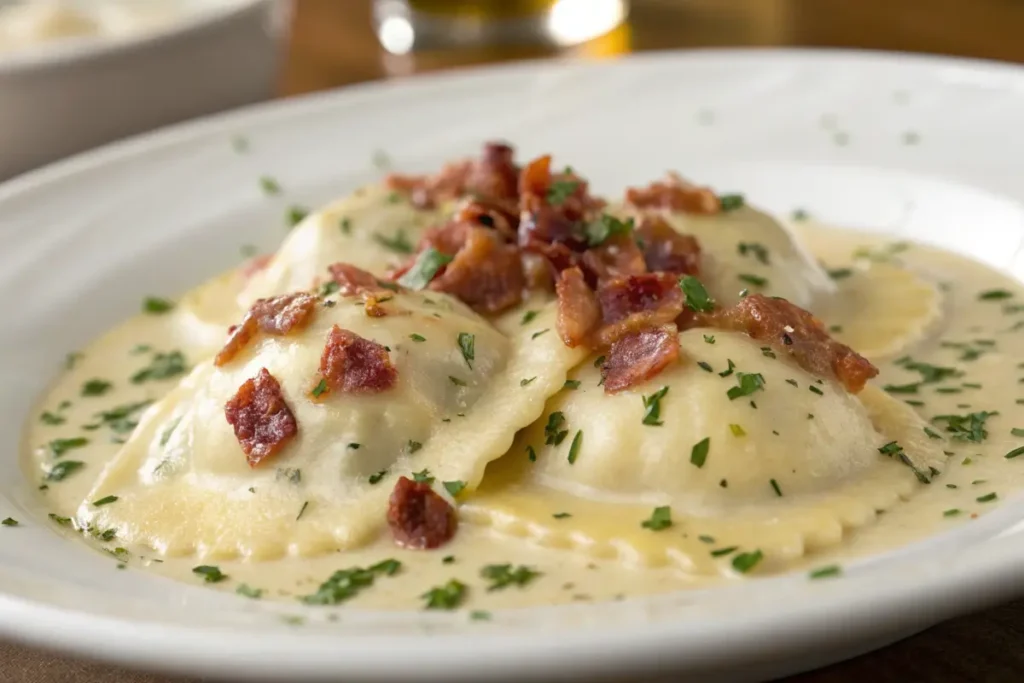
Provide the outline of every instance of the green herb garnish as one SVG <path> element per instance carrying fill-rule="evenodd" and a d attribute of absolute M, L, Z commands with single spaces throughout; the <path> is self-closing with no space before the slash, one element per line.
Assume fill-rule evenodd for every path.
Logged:
<path fill-rule="evenodd" d="M 319 397 L 328 390 L 328 386 L 326 378 L 321 378 L 317 384 L 312 391 L 312 396 Z"/>
<path fill-rule="evenodd" d="M 567 457 L 569 464 L 574 464 L 576 461 L 581 447 L 583 434 L 582 430 L 578 430 L 573 439 L 570 446 L 569 452 Z"/>
<path fill-rule="evenodd" d="M 398 560 L 388 559 L 366 568 L 356 567 L 336 571 L 312 594 L 300 598 L 302 602 L 312 605 L 334 605 L 345 601 L 357 595 L 360 591 L 373 585 L 375 579 L 380 576 L 392 576 L 400 570 L 402 565 Z"/>
<path fill-rule="evenodd" d="M 650 426 L 660 426 L 664 423 L 660 419 L 661 400 L 666 396 L 669 390 L 669 386 L 665 386 L 650 396 L 643 396 L 642 400 L 645 411 L 642 420 L 642 424 Z"/>
<path fill-rule="evenodd" d="M 659 531 L 671 527 L 673 523 L 671 517 L 671 510 L 670 506 L 662 506 L 654 508 L 652 512 L 650 518 L 641 522 L 641 527 L 655 531 Z"/>
<path fill-rule="evenodd" d="M 225 580 L 229 577 L 222 573 L 218 567 L 210 565 L 201 565 L 193 568 L 192 572 L 197 575 L 203 577 L 205 583 L 217 583 Z"/>
<path fill-rule="evenodd" d="M 453 497 L 457 497 L 466 487 L 466 482 L 459 480 L 455 480 L 451 481 L 446 481 L 442 483 L 446 491 Z"/>
<path fill-rule="evenodd" d="M 596 220 L 586 225 L 584 229 L 590 248 L 598 246 L 617 235 L 629 236 L 634 228 L 634 223 L 632 218 L 623 221 L 609 214 L 604 213 Z"/>
<path fill-rule="evenodd" d="M 67 476 L 84 467 L 85 463 L 80 461 L 62 461 L 55 464 L 48 470 L 44 480 L 58 482 L 64 480 Z"/>
<path fill-rule="evenodd" d="M 484 566 L 480 573 L 481 577 L 491 582 L 487 590 L 492 591 L 501 590 L 509 586 L 515 586 L 522 587 L 541 575 L 541 573 L 525 565 L 520 565 L 513 569 L 511 564 L 497 564 Z"/>
<path fill-rule="evenodd" d="M 245 583 L 243 583 L 238 585 L 235 592 L 239 595 L 252 599 L 260 599 L 264 593 L 263 589 L 254 588 Z"/>
<path fill-rule="evenodd" d="M 415 250 L 414 246 L 409 240 L 404 230 L 400 230 L 392 237 L 386 237 L 378 233 L 373 234 L 373 239 L 382 246 L 395 252 L 403 254 L 412 254 Z"/>
<path fill-rule="evenodd" d="M 710 437 L 706 437 L 695 444 L 691 450 L 690 463 L 701 469 L 705 463 L 709 452 L 710 444 Z"/>
<path fill-rule="evenodd" d="M 109 495 L 96 500 L 91 504 L 95 507 L 99 507 L 110 504 L 119 500 L 119 497 L 115 495 Z"/>
<path fill-rule="evenodd" d="M 412 290 L 422 290 L 430 283 L 440 269 L 452 261 L 453 257 L 436 250 L 432 247 L 428 247 L 419 253 L 412 267 L 398 279 L 398 283 Z"/>
<path fill-rule="evenodd" d="M 565 438 L 568 434 L 568 430 L 563 428 L 565 422 L 564 413 L 557 411 L 550 414 L 544 430 L 545 436 L 545 444 L 550 445 L 559 445 Z"/>
<path fill-rule="evenodd" d="M 728 389 L 727 396 L 731 400 L 751 395 L 757 391 L 762 390 L 764 386 L 764 377 L 759 373 L 746 373 L 740 372 L 736 374 L 738 385 Z"/>
<path fill-rule="evenodd" d="M 81 392 L 81 396 L 101 396 L 107 393 L 113 386 L 111 382 L 100 379 L 91 379 L 84 383 Z"/>
<path fill-rule="evenodd" d="M 465 599 L 467 589 L 466 585 L 455 579 L 451 579 L 444 585 L 432 588 L 420 596 L 426 602 L 424 609 L 453 610 L 459 607 Z"/>
<path fill-rule="evenodd" d="M 808 574 L 810 579 L 834 578 L 841 575 L 841 567 L 838 565 L 829 565 L 812 571 Z"/>
<path fill-rule="evenodd" d="M 756 550 L 748 553 L 742 553 L 733 558 L 732 563 L 733 568 L 740 573 L 747 573 L 763 560 L 763 554 L 760 550 Z"/>
<path fill-rule="evenodd" d="M 679 285 L 683 292 L 686 301 L 686 305 L 692 310 L 699 312 L 711 313 L 714 309 L 714 302 L 702 284 L 697 278 L 688 275 L 680 278 Z"/>
<path fill-rule="evenodd" d="M 184 373 L 188 370 L 184 355 L 176 350 L 165 353 L 157 353 L 153 358 L 149 366 L 138 371 L 131 377 L 131 381 L 137 384 L 152 380 L 160 380 L 172 378 Z"/>
<path fill-rule="evenodd" d="M 461 332 L 458 335 L 458 344 L 463 357 L 466 362 L 468 367 L 472 370 L 472 363 L 475 358 L 475 335 L 469 333 Z"/>
<path fill-rule="evenodd" d="M 744 195 L 732 193 L 734 194 L 726 194 L 719 197 L 720 206 L 722 211 L 725 212 L 736 210 L 743 207 L 745 203 Z"/>
<path fill-rule="evenodd" d="M 143 312 L 151 314 L 164 314 L 174 309 L 174 302 L 163 298 L 148 296 L 143 301 L 142 308 Z"/>

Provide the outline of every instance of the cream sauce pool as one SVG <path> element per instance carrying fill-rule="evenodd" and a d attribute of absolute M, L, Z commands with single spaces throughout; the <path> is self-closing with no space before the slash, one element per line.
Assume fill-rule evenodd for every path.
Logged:
<path fill-rule="evenodd" d="M 938 331 L 905 352 L 918 362 L 959 371 L 922 383 L 922 371 L 909 371 L 900 359 L 876 362 L 882 372 L 874 383 L 895 388 L 891 395 L 912 405 L 927 419 L 942 415 L 965 416 L 960 428 L 970 430 L 970 414 L 979 414 L 986 437 L 944 442 L 950 458 L 945 472 L 906 501 L 859 528 L 846 531 L 840 544 L 812 551 L 783 568 L 813 577 L 840 575 L 845 563 L 964 525 L 992 509 L 1024 487 L 1024 458 L 1005 457 L 1024 444 L 1024 370 L 1017 361 L 1024 357 L 1024 287 L 986 266 L 947 252 L 915 244 L 894 246 L 891 241 L 804 223 L 798 230 L 811 252 L 834 271 L 852 266 L 852 254 L 865 248 L 881 260 L 897 254 L 901 263 L 940 282 L 946 298 L 946 315 Z M 455 579 L 469 587 L 462 608 L 483 619 L 489 610 L 507 607 L 608 600 L 752 579 L 734 574 L 696 577 L 670 567 L 647 568 L 545 547 L 465 523 L 451 543 L 437 551 L 410 551 L 395 547 L 389 538 L 352 552 L 263 562 L 225 561 L 215 563 L 222 580 L 206 583 L 212 588 L 267 599 L 291 600 L 313 593 L 335 570 L 369 566 L 393 557 L 403 565 L 393 576 L 383 575 L 345 604 L 410 610 L 425 606 L 424 594 Z M 193 557 L 162 557 L 150 550 L 76 531 L 68 521 L 129 432 L 139 410 L 118 410 L 160 398 L 182 374 L 177 367 L 200 359 L 174 357 L 172 352 L 187 345 L 179 320 L 172 313 L 140 315 L 69 358 L 69 368 L 37 408 L 25 434 L 23 462 L 29 481 L 41 486 L 40 495 L 55 528 L 69 537 L 86 538 L 91 545 L 111 555 L 111 571 L 142 568 L 186 582 L 203 583 L 206 576 L 192 571 L 203 562 Z M 526 566 L 529 577 L 498 590 L 487 590 L 495 582 L 480 573 L 488 565 Z M 57 482 L 44 480 L 54 462 L 83 463 Z M 829 325 L 849 319 L 851 312 L 838 308 L 814 311 Z M 950 422 L 941 420 L 931 426 L 948 437 Z M 65 451 L 55 462 L 53 449 Z"/>

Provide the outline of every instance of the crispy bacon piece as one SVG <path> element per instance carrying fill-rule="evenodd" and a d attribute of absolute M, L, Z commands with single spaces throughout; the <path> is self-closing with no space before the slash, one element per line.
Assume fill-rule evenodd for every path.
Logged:
<path fill-rule="evenodd" d="M 609 346 L 622 337 L 641 330 L 658 327 L 675 321 L 683 311 L 683 295 L 675 276 L 659 273 L 653 273 L 615 279 L 598 286 L 597 295 L 601 311 L 602 324 L 595 336 L 599 346 Z"/>
<path fill-rule="evenodd" d="M 518 169 L 513 162 L 514 149 L 505 143 L 492 142 L 485 144 L 480 158 L 476 160 L 463 160 L 447 164 L 435 175 L 412 175 L 390 174 L 385 180 L 388 188 L 406 195 L 416 207 L 426 209 L 433 208 L 442 202 L 466 195 L 473 195 L 500 203 L 508 210 L 514 210 L 517 198 Z"/>
<path fill-rule="evenodd" d="M 712 215 L 720 212 L 721 204 L 718 197 L 711 189 L 694 185 L 677 174 L 670 171 L 664 181 L 656 181 L 643 188 L 629 188 L 626 193 L 626 202 L 638 208 L 657 208 L 702 215 Z"/>
<path fill-rule="evenodd" d="M 284 400 L 279 382 L 263 367 L 255 377 L 247 380 L 239 387 L 237 392 L 225 405 L 225 417 L 234 430 L 237 439 L 251 467 L 278 453 L 297 432 L 296 420 Z"/>
<path fill-rule="evenodd" d="M 506 240 L 512 242 L 516 240 L 519 221 L 517 204 L 510 208 L 507 201 L 500 202 L 481 198 L 477 198 L 462 205 L 454 216 L 454 222 L 493 229 L 503 236 Z"/>
<path fill-rule="evenodd" d="M 678 360 L 680 353 L 677 328 L 670 324 L 664 326 L 630 333 L 617 340 L 608 351 L 602 369 L 605 392 L 610 394 L 634 387 L 657 375 L 667 367 Z"/>
<path fill-rule="evenodd" d="M 391 388 L 397 380 L 397 370 L 392 363 L 386 347 L 334 325 L 329 334 L 321 358 L 319 371 L 322 377 L 326 382 L 328 391 L 337 391 L 345 393 L 377 393 Z"/>
<path fill-rule="evenodd" d="M 635 241 L 628 235 L 618 235 L 607 240 L 602 244 L 585 252 L 582 257 L 583 266 L 594 279 L 599 282 L 646 273 L 648 269 L 644 254 L 640 250 Z"/>
<path fill-rule="evenodd" d="M 831 338 L 820 321 L 807 311 L 783 299 L 754 294 L 746 297 L 732 307 L 699 316 L 699 323 L 719 328 L 744 332 L 755 340 L 769 344 L 776 350 L 790 355 L 805 370 L 821 377 L 836 377 L 852 394 L 862 390 L 866 381 L 878 374 L 878 370 L 866 359 L 845 345 Z"/>
<path fill-rule="evenodd" d="M 229 329 L 229 336 L 224 346 L 214 359 L 214 365 L 220 367 L 231 361 L 255 336 L 258 332 L 278 336 L 285 336 L 293 330 L 301 329 L 309 324 L 316 307 L 317 297 L 307 293 L 294 293 L 285 295 L 257 300 L 246 314 L 241 323 Z"/>
<path fill-rule="evenodd" d="M 374 275 L 351 264 L 338 262 L 327 267 L 333 280 L 339 287 L 339 293 L 345 296 L 376 292 L 386 288 L 381 287 L 377 279 Z"/>
<path fill-rule="evenodd" d="M 556 293 L 558 301 L 557 328 L 564 343 L 571 348 L 578 346 L 586 342 L 591 332 L 601 320 L 601 311 L 597 298 L 584 279 L 582 271 L 575 267 L 563 271 L 556 285 Z"/>
<path fill-rule="evenodd" d="M 441 546 L 453 537 L 457 529 L 458 521 L 455 509 L 441 496 L 432 490 L 427 482 L 416 482 L 403 476 L 398 479 L 390 497 L 387 518 L 395 543 L 403 547 L 413 549 L 432 549 Z"/>
<path fill-rule="evenodd" d="M 653 272 L 659 271 L 679 274 L 698 275 L 700 270 L 700 247 L 698 241 L 691 235 L 680 234 L 663 218 L 659 216 L 644 217 L 636 230 L 636 235 L 643 244 L 643 258 L 648 269 Z"/>
<path fill-rule="evenodd" d="M 465 243 L 441 274 L 430 283 L 430 289 L 453 295 L 480 313 L 491 314 L 500 312 L 519 303 L 521 299 L 525 280 L 518 248 L 514 245 L 505 244 L 502 238 L 493 231 L 485 228 L 470 228 Z"/>

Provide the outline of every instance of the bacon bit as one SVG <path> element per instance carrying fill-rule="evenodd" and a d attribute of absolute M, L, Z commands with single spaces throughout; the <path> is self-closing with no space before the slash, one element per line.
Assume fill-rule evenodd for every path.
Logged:
<path fill-rule="evenodd" d="M 665 181 L 656 181 L 644 188 L 628 188 L 626 194 L 626 202 L 638 208 L 658 208 L 700 215 L 712 215 L 721 212 L 721 204 L 716 194 L 708 187 L 700 187 L 684 179 L 676 173 L 668 173 Z"/>
<path fill-rule="evenodd" d="M 366 294 L 364 298 L 364 309 L 367 316 L 376 318 L 385 317 L 393 313 L 395 311 L 390 311 L 381 304 L 391 300 L 392 294 Z M 410 311 L 399 311 L 398 315 L 411 315 Z"/>
<path fill-rule="evenodd" d="M 253 316 L 257 321 L 260 331 L 270 335 L 283 336 L 288 334 L 293 330 L 300 330 L 309 324 L 316 309 L 317 297 L 307 293 L 293 293 L 275 297 L 257 300 L 251 308 L 248 315 Z"/>
<path fill-rule="evenodd" d="M 297 432 L 296 420 L 284 400 L 279 383 L 264 367 L 256 377 L 246 380 L 239 388 L 236 394 L 225 405 L 225 417 L 234 430 L 235 435 L 251 467 L 278 453 Z"/>
<path fill-rule="evenodd" d="M 385 288 L 381 287 L 377 279 L 373 274 L 347 263 L 337 263 L 327 266 L 334 282 L 338 284 L 340 295 L 347 296 L 380 291 Z"/>
<path fill-rule="evenodd" d="M 416 482 L 404 476 L 398 479 L 390 497 L 387 520 L 396 544 L 409 549 L 432 549 L 441 546 L 453 537 L 457 529 L 458 521 L 455 509 L 441 496 L 432 490 L 427 482 Z"/>
<path fill-rule="evenodd" d="M 454 215 L 454 222 L 493 229 L 503 236 L 506 240 L 512 242 L 516 241 L 519 219 L 516 203 L 510 208 L 507 201 L 503 202 L 478 198 L 464 204 Z"/>
<path fill-rule="evenodd" d="M 397 372 L 385 347 L 377 343 L 334 325 L 329 334 L 321 358 L 319 372 L 326 381 L 328 391 L 339 391 L 343 393 L 377 393 L 391 388 L 397 380 Z"/>
<path fill-rule="evenodd" d="M 573 348 L 587 341 L 590 333 L 597 325 L 601 318 L 601 311 L 597 298 L 585 281 L 581 270 L 575 267 L 563 271 L 556 285 L 556 291 L 558 302 L 557 328 L 562 339 L 566 346 Z"/>
<path fill-rule="evenodd" d="M 635 232 L 643 244 L 643 257 L 648 269 L 652 272 L 660 271 L 678 274 L 698 275 L 700 271 L 700 247 L 698 241 L 691 235 L 680 234 L 661 216 L 648 216 L 643 219 Z"/>
<path fill-rule="evenodd" d="M 285 295 L 257 300 L 246 314 L 241 324 L 229 328 L 229 336 L 224 346 L 214 359 L 214 365 L 220 367 L 231 361 L 255 336 L 258 332 L 278 336 L 282 336 L 308 325 L 316 308 L 317 297 L 307 293 L 294 293 Z"/>
<path fill-rule="evenodd" d="M 487 228 L 471 228 L 465 243 L 441 274 L 430 283 L 430 289 L 454 295 L 479 313 L 494 314 L 516 305 L 521 301 L 524 278 L 518 247 L 505 244 L 500 236 Z"/>
<path fill-rule="evenodd" d="M 677 328 L 671 324 L 656 328 L 633 332 L 617 340 L 609 350 L 602 368 L 605 392 L 611 394 L 636 386 L 657 375 L 667 367 L 678 360 L 680 353 Z"/>
<path fill-rule="evenodd" d="M 214 358 L 214 365 L 219 368 L 231 361 L 240 351 L 246 347 L 259 330 L 259 325 L 251 313 L 247 313 L 240 324 L 231 326 L 228 331 L 228 338 L 222 348 Z"/>
<path fill-rule="evenodd" d="M 598 287 L 597 294 L 601 309 L 602 325 L 595 336 L 598 343 L 603 346 L 610 345 L 620 338 L 638 331 L 671 323 L 683 312 L 683 295 L 675 276 L 658 273 L 653 273 L 616 279 L 602 284 Z"/>
<path fill-rule="evenodd" d="M 418 245 L 417 253 L 428 248 L 433 248 L 442 253 L 450 255 L 454 255 L 463 247 L 473 226 L 468 222 L 453 220 L 444 224 L 430 228 L 425 232 Z M 410 261 L 414 263 L 417 257 L 413 256 Z"/>
<path fill-rule="evenodd" d="M 517 200 L 517 182 L 519 171 L 513 162 L 514 149 L 505 143 L 491 142 L 484 146 L 481 156 L 478 160 L 463 160 L 447 164 L 435 175 L 409 175 L 391 174 L 386 177 L 385 182 L 388 188 L 408 196 L 413 205 L 422 209 L 434 208 L 440 203 L 467 195 L 474 195 L 499 203 L 510 210 L 514 208 Z"/>
<path fill-rule="evenodd" d="M 699 316 L 698 323 L 722 329 L 744 332 L 754 339 L 769 344 L 777 351 L 789 354 L 805 370 L 821 377 L 836 377 L 852 394 L 862 390 L 867 380 L 877 375 L 878 371 L 869 361 L 845 345 L 835 340 L 827 333 L 822 322 L 807 311 L 783 299 L 754 294 L 746 297 L 732 307 Z"/>
<path fill-rule="evenodd" d="M 583 254 L 582 259 L 583 265 L 592 276 L 599 282 L 625 277 L 644 274 L 648 272 L 648 267 L 645 263 L 645 256 L 632 238 L 626 235 L 618 235 L 608 240 L 600 246 L 590 249 Z"/>

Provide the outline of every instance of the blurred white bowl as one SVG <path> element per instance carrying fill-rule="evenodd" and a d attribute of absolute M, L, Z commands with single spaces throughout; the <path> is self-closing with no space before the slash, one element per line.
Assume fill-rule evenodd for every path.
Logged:
<path fill-rule="evenodd" d="M 172 23 L 130 36 L 57 39 L 29 48 L 0 53 L 0 179 L 105 142 L 181 120 L 266 99 L 274 94 L 285 46 L 291 3 L 287 0 L 214 0 L 187 3 L 193 7 Z"/>

